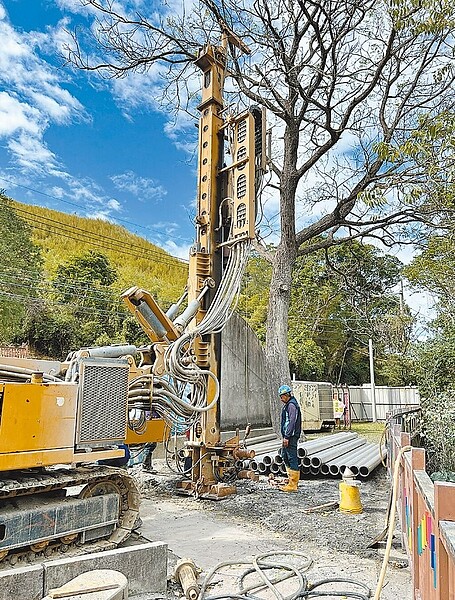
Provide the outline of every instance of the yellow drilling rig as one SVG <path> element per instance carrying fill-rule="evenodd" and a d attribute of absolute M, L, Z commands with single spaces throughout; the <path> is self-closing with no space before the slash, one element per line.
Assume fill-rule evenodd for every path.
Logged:
<path fill-rule="evenodd" d="M 197 213 L 195 243 L 191 249 L 187 289 L 179 301 L 165 313 L 148 292 L 134 286 L 122 295 L 127 307 L 134 314 L 151 341 L 149 346 L 116 345 L 72 351 L 64 362 L 29 359 L 1 359 L 0 372 L 0 559 L 13 564 L 25 554 L 50 555 L 77 543 L 88 543 L 100 548 L 113 548 L 129 535 L 138 517 L 139 493 L 133 478 L 123 469 L 108 465 L 110 461 L 123 458 L 127 446 L 163 441 L 171 431 L 188 432 L 185 452 L 189 459 L 179 491 L 201 497 L 220 498 L 235 492 L 235 480 L 239 475 L 238 461 L 248 455 L 238 436 L 221 443 L 219 371 L 220 359 L 220 334 L 234 307 L 255 230 L 256 196 L 265 165 L 265 113 L 256 107 L 234 115 L 223 104 L 223 90 L 229 45 L 247 51 L 242 42 L 227 30 L 220 46 L 207 45 L 201 49 L 195 64 L 202 70 L 202 101 L 200 105 Z"/>

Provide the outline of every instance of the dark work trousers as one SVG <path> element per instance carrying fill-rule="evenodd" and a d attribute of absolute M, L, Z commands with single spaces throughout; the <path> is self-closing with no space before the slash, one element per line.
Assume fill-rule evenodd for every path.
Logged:
<path fill-rule="evenodd" d="M 297 447 L 299 436 L 291 436 L 289 439 L 289 443 L 287 447 L 282 446 L 282 455 L 285 465 L 292 470 L 299 471 L 299 462 L 297 452 Z"/>

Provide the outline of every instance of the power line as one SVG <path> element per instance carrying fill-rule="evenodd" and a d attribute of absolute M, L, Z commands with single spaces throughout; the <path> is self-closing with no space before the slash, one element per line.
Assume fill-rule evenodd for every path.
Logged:
<path fill-rule="evenodd" d="M 14 186 L 20 187 L 25 189 L 41 195 L 50 199 L 70 205 L 83 210 L 86 208 L 83 206 L 73 202 L 59 198 L 45 192 L 40 191 L 25 185 L 14 182 L 0 175 L 0 179 Z M 130 221 L 116 217 L 116 221 L 122 222 L 132 226 L 137 227 L 146 231 L 153 231 L 162 236 L 162 231 L 150 227 L 146 227 Z M 179 236 L 173 236 L 183 241 L 191 242 L 193 240 Z"/>
<path fill-rule="evenodd" d="M 109 311 L 93 307 L 89 307 L 76 304 L 64 304 L 34 296 L 29 296 L 0 290 L 0 296 L 7 297 L 21 301 L 28 300 L 39 302 L 45 301 L 47 305 L 56 306 L 62 308 L 72 308 L 84 313 L 112 316 L 112 315 L 124 318 L 128 314 L 125 307 L 125 311 L 113 310 Z"/>
<path fill-rule="evenodd" d="M 100 284 L 94 289 L 88 282 L 83 285 L 77 285 L 77 283 L 54 281 L 47 280 L 41 277 L 29 277 L 27 272 L 18 270 L 14 273 L 0 270 L 0 283 L 11 284 L 20 287 L 27 287 L 31 289 L 41 288 L 48 291 L 52 291 L 62 293 L 82 293 L 94 298 L 105 297 L 108 299 L 112 298 L 114 294 L 120 296 L 123 290 L 119 288 L 114 288 L 107 285 Z M 83 284 L 85 283 L 81 280 L 76 280 Z"/>
<path fill-rule="evenodd" d="M 88 231 L 75 225 L 70 225 L 43 215 L 37 215 L 32 212 L 22 208 L 17 207 L 16 210 L 24 214 L 33 219 L 32 227 L 36 219 L 43 225 L 49 224 L 61 229 L 79 232 L 82 237 L 86 237 L 91 240 L 100 238 L 108 241 L 109 243 L 116 244 L 123 250 L 123 241 L 100 234 L 95 234 Z M 183 259 L 169 255 L 163 250 L 155 250 L 152 248 L 144 248 L 143 246 L 129 242 L 129 247 L 138 249 L 138 250 L 159 256 L 160 258 L 171 259 L 171 258 L 182 263 L 188 262 Z"/>
<path fill-rule="evenodd" d="M 136 244 L 130 244 L 126 247 L 124 242 L 110 238 L 101 234 L 93 234 L 75 226 L 70 226 L 46 217 L 39 217 L 23 209 L 17 208 L 18 212 L 25 214 L 27 222 L 34 228 L 43 231 L 50 231 L 58 235 L 102 249 L 117 252 L 141 259 L 147 258 L 148 254 L 155 262 L 159 262 L 169 266 L 183 268 L 187 269 L 187 262 L 182 259 L 168 255 L 163 251 L 144 248 Z M 130 251 L 130 247 L 139 249 L 142 253 Z M 106 243 L 99 243 L 98 239 Z"/>
<path fill-rule="evenodd" d="M 36 215 L 32 212 L 22 208 L 17 208 L 17 210 L 35 219 L 41 220 L 43 224 L 49 223 L 55 226 L 80 232 L 80 235 L 86 236 L 92 238 L 96 235 L 97 238 L 105 239 L 116 244 L 123 244 L 123 242 L 114 238 L 109 237 L 102 234 L 95 234 L 88 231 L 75 225 L 70 225 L 43 215 Z M 129 246 L 152 254 L 156 254 L 167 259 L 167 256 L 171 257 L 163 250 L 155 250 L 152 248 L 145 248 L 139 244 L 136 244 L 129 242 Z M 185 262 L 184 260 L 177 257 L 172 257 L 174 259 L 180 262 Z"/>

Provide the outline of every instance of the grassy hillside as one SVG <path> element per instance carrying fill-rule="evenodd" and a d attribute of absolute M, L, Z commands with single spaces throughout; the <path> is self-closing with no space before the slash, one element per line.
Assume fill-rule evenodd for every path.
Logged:
<path fill-rule="evenodd" d="M 80 256 L 91 250 L 105 254 L 118 274 L 118 279 L 114 286 L 120 292 L 134 285 L 147 289 L 164 304 L 174 301 L 180 296 L 186 284 L 188 269 L 186 263 L 171 257 L 168 253 L 140 237 L 129 232 L 123 227 L 103 220 L 85 218 L 56 211 L 41 207 L 14 202 L 14 207 L 18 215 L 29 223 L 33 229 L 33 240 L 41 249 L 46 275 L 49 280 L 53 277 L 58 266 L 65 263 L 74 256 Z"/>

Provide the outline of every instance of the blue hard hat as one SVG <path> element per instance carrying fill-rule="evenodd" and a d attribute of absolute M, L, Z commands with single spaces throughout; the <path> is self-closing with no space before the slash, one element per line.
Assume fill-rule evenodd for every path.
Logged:
<path fill-rule="evenodd" d="M 280 395 L 287 394 L 292 392 L 291 387 L 287 385 L 283 385 L 279 387 L 278 391 L 278 395 Z"/>

